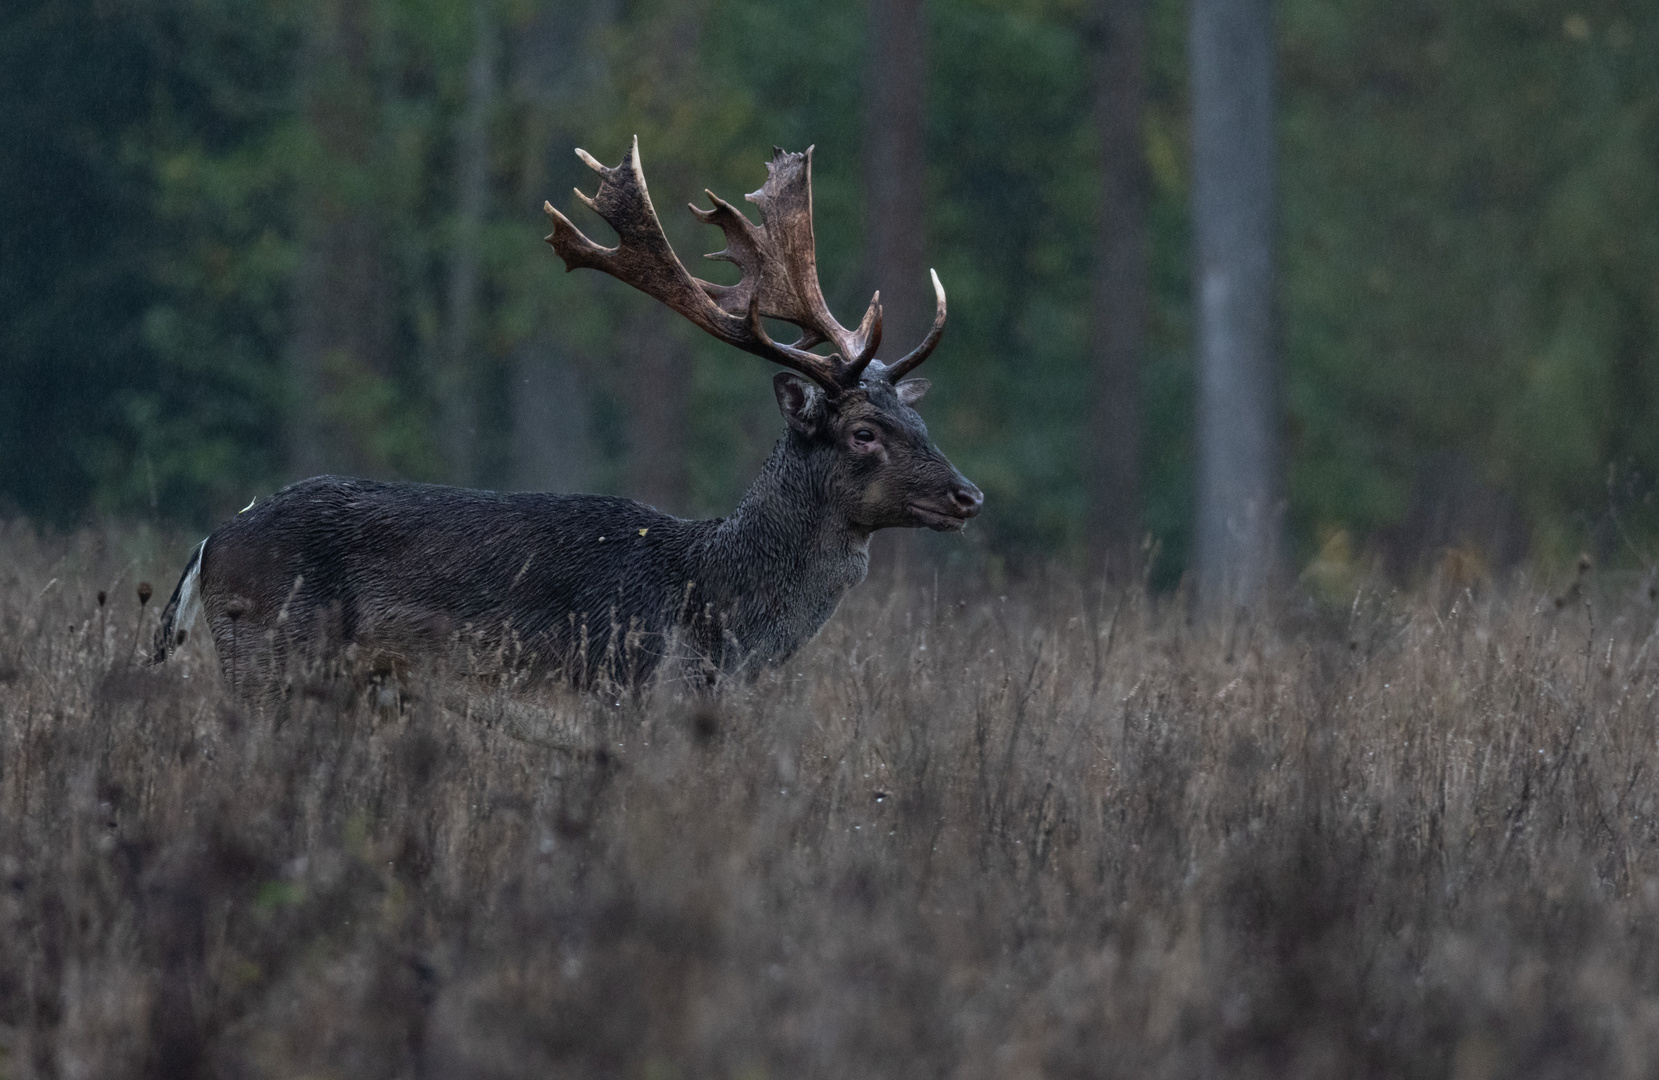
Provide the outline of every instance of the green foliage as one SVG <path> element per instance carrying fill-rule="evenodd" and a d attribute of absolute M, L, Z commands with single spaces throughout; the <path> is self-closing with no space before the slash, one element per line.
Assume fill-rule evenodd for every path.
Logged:
<path fill-rule="evenodd" d="M 1634 461 L 1651 476 L 1659 462 L 1659 302 L 1651 271 L 1659 246 L 1659 77 L 1651 60 L 1659 46 L 1659 14 L 1649 5 L 1608 1 L 1571 10 L 1545 3 L 1430 4 L 1290 2 L 1285 5 L 1285 320 L 1291 421 L 1292 510 L 1305 537 L 1319 524 L 1349 523 L 1369 531 L 1400 518 L 1431 452 L 1456 450 L 1521 505 L 1541 550 L 1575 550 L 1601 501 L 1607 466 Z"/>
<path fill-rule="evenodd" d="M 0 505 L 63 520 L 79 512 L 90 498 L 104 460 L 131 457 L 131 441 L 121 438 L 120 394 L 156 382 L 156 364 L 137 329 L 156 292 L 146 273 L 145 253 L 157 237 L 145 175 L 123 154 L 125 135 L 145 119 L 147 89 L 159 73 L 142 21 L 128 7 L 96 6 L 75 0 L 19 0 L 0 9 L 0 267 Z"/>
<path fill-rule="evenodd" d="M 63 523 L 97 512 L 208 522 L 287 479 L 300 420 L 314 416 L 353 433 L 357 467 L 387 475 L 444 479 L 440 423 L 458 217 L 457 143 L 479 27 L 473 6 L 417 0 L 19 0 L 0 20 L 0 308 L 0 508 Z M 1513 507 L 1534 553 L 1550 556 L 1601 542 L 1610 466 L 1628 502 L 1659 474 L 1659 123 L 1659 14 L 1634 0 L 1598 0 L 1570 10 L 1532 0 L 1464 3 L 1289 0 L 1282 4 L 1282 307 L 1290 525 L 1306 560 L 1324 535 L 1377 536 L 1424 512 L 1443 462 L 1456 459 Z M 868 50 L 862 9 L 805 0 L 603 3 L 499 0 L 483 10 L 499 38 L 489 124 L 489 199 L 478 240 L 481 307 L 461 386 L 479 401 L 478 480 L 504 484 L 511 474 L 514 358 L 533 346 L 570 356 L 591 391 L 597 488 L 625 489 L 631 323 L 650 302 L 594 275 L 567 275 L 541 242 L 543 197 L 604 236 L 605 229 L 563 191 L 593 185 L 573 146 L 613 162 L 637 133 L 666 230 L 688 264 L 718 239 L 681 209 L 706 186 L 732 199 L 759 186 L 770 147 L 814 144 L 820 270 L 833 308 L 852 318 L 866 301 L 861 163 Z M 1007 553 L 1077 552 L 1085 543 L 1090 300 L 1099 191 L 1089 7 L 1080 0 L 932 0 L 927 118 L 928 252 L 950 290 L 952 321 L 926 411 L 940 444 L 990 495 L 981 535 Z M 1185 563 L 1193 487 L 1183 4 L 1151 4 L 1146 150 L 1153 182 L 1150 339 L 1143 380 L 1145 518 L 1170 581 Z M 757 364 L 681 326 L 674 329 L 695 368 L 686 384 L 690 505 L 711 514 L 730 508 L 779 426 Z M 329 236 L 372 268 L 372 349 L 339 342 L 308 393 L 295 381 L 295 335 L 308 254 Z"/>

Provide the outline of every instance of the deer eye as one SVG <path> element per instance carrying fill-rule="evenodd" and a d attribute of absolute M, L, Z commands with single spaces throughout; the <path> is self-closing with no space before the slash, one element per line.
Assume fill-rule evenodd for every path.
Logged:
<path fill-rule="evenodd" d="M 854 431 L 853 436 L 855 442 L 864 445 L 866 445 L 874 442 L 876 438 L 874 431 L 867 427 L 860 427 Z"/>

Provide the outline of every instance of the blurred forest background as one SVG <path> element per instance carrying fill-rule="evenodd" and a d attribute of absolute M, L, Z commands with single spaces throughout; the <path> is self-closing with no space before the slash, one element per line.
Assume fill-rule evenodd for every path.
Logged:
<path fill-rule="evenodd" d="M 781 428 L 761 362 L 717 343 L 602 274 L 568 275 L 543 242 L 545 197 L 599 238 L 606 232 L 568 193 L 595 187 L 574 146 L 614 165 L 635 133 L 664 227 L 693 272 L 726 281 L 695 257 L 719 243 L 683 209 L 706 186 L 731 200 L 760 186 L 771 147 L 814 145 L 820 274 L 837 315 L 854 320 L 877 285 L 888 304 L 887 356 L 912 347 L 927 323 L 926 267 L 937 267 L 951 297 L 950 331 L 927 371 L 936 385 L 923 410 L 943 450 L 988 493 L 975 551 L 1001 559 L 1084 559 L 1149 535 L 1165 583 L 1193 557 L 1196 453 L 1189 11 L 1184 0 L 871 0 L 8 0 L 0 16 L 0 512 L 63 527 L 110 516 L 205 527 L 286 481 L 324 470 L 471 484 L 627 493 L 681 514 L 729 511 Z M 1493 566 L 1577 555 L 1637 559 L 1659 534 L 1659 39 L 1659 6 L 1643 0 L 1284 0 L 1261 9 L 1275 19 L 1276 258 L 1274 332 L 1283 517 L 1292 569 L 1384 558 L 1401 574 L 1452 545 Z"/>

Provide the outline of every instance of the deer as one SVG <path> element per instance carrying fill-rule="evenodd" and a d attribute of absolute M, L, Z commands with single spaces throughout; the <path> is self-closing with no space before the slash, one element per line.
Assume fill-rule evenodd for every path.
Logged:
<path fill-rule="evenodd" d="M 575 153 L 600 178 L 596 196 L 575 192 L 619 237 L 614 248 L 593 242 L 548 202 L 552 233 L 546 239 L 567 269 L 596 269 L 644 292 L 721 341 L 779 366 L 772 383 L 785 426 L 758 476 L 730 516 L 706 520 L 681 519 L 627 498 L 588 494 L 508 493 L 327 475 L 295 482 L 224 522 L 196 547 L 160 619 L 151 660 L 165 662 L 204 618 L 224 677 L 243 686 L 274 685 L 294 657 L 342 653 L 396 666 L 453 653 L 462 643 L 519 670 L 588 687 L 603 680 L 639 686 L 670 659 L 694 681 L 747 676 L 785 662 L 825 624 L 847 592 L 866 578 L 871 534 L 892 527 L 958 532 L 983 508 L 983 494 L 938 450 L 915 407 L 930 383 L 910 375 L 936 350 L 946 325 L 946 293 L 932 270 L 936 318 L 920 344 L 890 365 L 875 357 L 883 335 L 879 290 L 854 330 L 831 314 L 817 276 L 811 186 L 812 154 L 775 149 L 763 187 L 745 197 L 761 211 L 761 225 L 708 190 L 711 208 L 689 207 L 698 220 L 722 229 L 726 247 L 706 257 L 736 264 L 742 275 L 734 286 L 693 278 L 670 247 L 648 193 L 636 137 L 619 165 L 610 169 L 580 148 Z M 792 344 L 773 341 L 763 319 L 793 324 L 801 333 Z"/>

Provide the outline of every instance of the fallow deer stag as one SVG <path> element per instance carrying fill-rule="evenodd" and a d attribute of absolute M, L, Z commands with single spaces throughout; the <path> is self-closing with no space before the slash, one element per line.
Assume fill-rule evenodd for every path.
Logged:
<path fill-rule="evenodd" d="M 160 662 L 176 649 L 198 616 L 206 618 L 225 675 L 243 685 L 270 685 L 291 655 L 349 647 L 399 663 L 485 642 L 523 668 L 587 685 L 602 677 L 637 683 L 672 654 L 706 676 L 752 673 L 789 657 L 823 625 L 847 591 L 866 577 L 870 534 L 892 526 L 957 531 L 982 508 L 982 495 L 935 447 L 914 407 L 928 381 L 906 377 L 933 353 L 946 324 L 946 297 L 935 273 L 936 320 L 920 345 L 890 366 L 876 359 L 883 315 L 878 292 L 854 331 L 831 315 L 816 277 L 810 155 L 775 151 L 764 187 L 747 197 L 763 214 L 762 226 L 710 192 L 713 209 L 692 212 L 725 232 L 726 248 L 708 257 L 736 263 L 743 273 L 735 286 L 716 285 L 690 276 L 667 241 L 647 192 L 636 141 L 618 167 L 608 169 L 582 150 L 576 153 L 601 177 L 596 197 L 576 194 L 619 234 L 614 249 L 595 244 L 549 204 L 550 243 L 569 269 L 595 268 L 645 292 L 728 344 L 788 368 L 772 380 L 786 429 L 741 505 L 725 519 L 683 520 L 628 499 L 593 495 L 505 493 L 326 476 L 294 483 L 224 523 L 197 548 L 163 614 L 153 655 Z M 802 334 L 792 345 L 773 341 L 762 317 L 794 323 Z"/>

